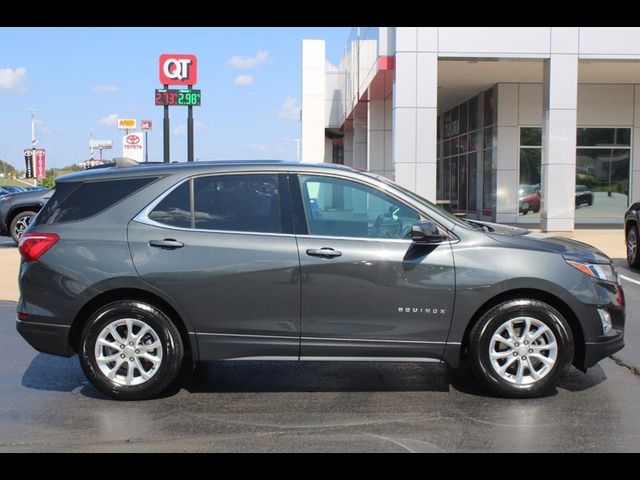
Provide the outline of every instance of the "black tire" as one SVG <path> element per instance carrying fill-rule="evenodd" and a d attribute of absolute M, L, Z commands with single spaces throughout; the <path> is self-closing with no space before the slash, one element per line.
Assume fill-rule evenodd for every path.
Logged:
<path fill-rule="evenodd" d="M 79 351 L 80 363 L 85 374 L 94 386 L 108 395 L 118 399 L 127 400 L 141 400 L 156 397 L 170 386 L 176 379 L 180 370 L 184 354 L 184 349 L 180 333 L 168 316 L 155 306 L 139 301 L 126 300 L 111 303 L 101 308 L 93 314 L 85 324 L 80 339 Z M 114 320 L 129 318 L 139 320 L 151 327 L 160 340 L 162 351 L 162 359 L 160 365 L 151 378 L 138 385 L 124 385 L 108 378 L 100 369 L 96 360 L 95 347 L 101 331 Z"/>
<path fill-rule="evenodd" d="M 550 305 L 537 300 L 522 298 L 500 303 L 485 313 L 474 326 L 470 333 L 469 342 L 470 363 L 475 377 L 495 394 L 499 396 L 511 398 L 530 398 L 542 396 L 549 393 L 556 387 L 567 372 L 572 362 L 574 353 L 574 341 L 569 325 L 560 313 Z M 546 375 L 533 383 L 517 385 L 501 377 L 491 364 L 489 353 L 492 337 L 506 321 L 519 317 L 530 317 L 541 322 L 554 334 L 557 347 L 556 361 Z"/>
<path fill-rule="evenodd" d="M 640 236 L 636 225 L 632 224 L 627 230 L 626 239 L 627 261 L 630 267 L 635 268 L 640 268 L 640 256 L 638 251 L 640 246 L 639 244 Z"/>
<path fill-rule="evenodd" d="M 20 236 L 24 230 L 22 227 L 25 222 L 27 227 L 33 216 L 35 216 L 37 212 L 31 211 L 24 211 L 17 214 L 12 220 L 10 224 L 10 235 L 15 243 L 18 244 Z"/>

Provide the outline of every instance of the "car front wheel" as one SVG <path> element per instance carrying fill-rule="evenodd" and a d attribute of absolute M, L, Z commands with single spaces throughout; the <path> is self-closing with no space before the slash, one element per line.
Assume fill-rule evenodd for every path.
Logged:
<path fill-rule="evenodd" d="M 472 329 L 470 336 L 469 350 L 472 369 L 478 380 L 499 396 L 518 398 L 538 397 L 547 394 L 555 388 L 568 370 L 572 361 L 574 352 L 574 342 L 570 328 L 560 313 L 550 305 L 537 300 L 523 298 L 504 302 L 497 305 L 484 314 Z"/>
<path fill-rule="evenodd" d="M 95 387 L 107 394 L 118 399 L 137 400 L 155 397 L 172 384 L 178 375 L 183 357 L 183 344 L 177 328 L 166 314 L 154 306 L 140 301 L 120 301 L 106 305 L 93 314 L 86 323 L 81 334 L 79 353 L 81 365 L 86 375 Z"/>

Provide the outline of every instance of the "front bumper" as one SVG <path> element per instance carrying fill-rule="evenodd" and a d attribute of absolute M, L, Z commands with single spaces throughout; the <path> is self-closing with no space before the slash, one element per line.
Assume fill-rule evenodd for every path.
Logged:
<path fill-rule="evenodd" d="M 24 321 L 16 319 L 16 329 L 20 334 L 32 347 L 41 352 L 68 357 L 75 353 L 70 347 L 68 341 L 70 327 L 66 326 Z"/>
<path fill-rule="evenodd" d="M 606 337 L 603 336 L 601 340 L 594 342 L 585 342 L 584 369 L 590 368 L 603 359 L 621 350 L 624 346 L 624 332 L 620 330 L 612 330 L 613 335 Z"/>

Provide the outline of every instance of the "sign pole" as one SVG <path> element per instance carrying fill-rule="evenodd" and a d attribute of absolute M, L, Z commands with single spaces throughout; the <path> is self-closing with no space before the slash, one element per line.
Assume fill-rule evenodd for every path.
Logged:
<path fill-rule="evenodd" d="M 164 163 L 170 163 L 170 142 L 169 131 L 170 127 L 169 118 L 169 106 L 165 104 L 164 108 L 163 129 L 163 135 L 164 153 L 163 159 Z M 168 89 L 168 85 L 166 83 L 163 88 Z"/>
<path fill-rule="evenodd" d="M 193 107 L 190 102 L 188 106 L 188 115 L 187 128 L 188 142 L 187 146 L 188 150 L 187 155 L 187 162 L 194 162 L 194 132 L 193 111 Z M 191 92 L 194 86 L 190 85 L 188 87 L 189 92 Z"/>

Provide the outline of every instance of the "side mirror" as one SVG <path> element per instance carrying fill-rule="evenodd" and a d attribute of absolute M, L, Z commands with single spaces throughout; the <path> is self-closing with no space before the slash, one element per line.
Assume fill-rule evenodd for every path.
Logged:
<path fill-rule="evenodd" d="M 411 232 L 411 240 L 417 245 L 431 245 L 438 244 L 448 239 L 447 235 L 442 235 L 434 222 L 427 220 L 425 221 L 419 221 L 412 225 Z"/>

